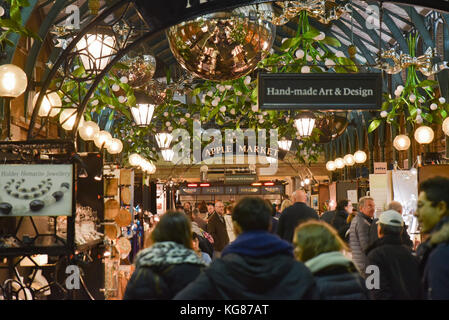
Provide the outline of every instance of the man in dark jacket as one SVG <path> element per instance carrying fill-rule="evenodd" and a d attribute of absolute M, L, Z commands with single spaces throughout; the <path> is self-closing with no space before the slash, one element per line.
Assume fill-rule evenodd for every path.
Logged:
<path fill-rule="evenodd" d="M 420 259 L 423 286 L 425 298 L 439 300 L 449 300 L 449 193 L 449 178 L 437 177 L 425 181 L 420 186 L 420 193 L 418 199 L 418 206 L 417 215 L 421 228 L 421 232 L 428 235 L 427 240 L 421 244 L 416 253 Z"/>
<path fill-rule="evenodd" d="M 270 233 L 271 210 L 264 200 L 256 197 L 245 197 L 238 202 L 234 209 L 232 216 L 235 231 L 237 238 L 223 250 L 221 258 L 213 261 L 209 268 L 205 269 L 196 280 L 175 296 L 175 299 L 185 300 L 222 299 L 232 300 L 243 299 L 249 300 L 264 299 L 268 300 L 275 299 L 290 299 L 294 300 L 316 298 L 315 282 L 312 275 L 303 263 L 295 260 L 293 254 L 293 248 L 291 244 Z"/>
<path fill-rule="evenodd" d="M 421 290 L 419 268 L 418 260 L 412 254 L 411 249 L 403 245 L 400 236 L 403 231 L 403 220 L 401 215 L 393 210 L 389 210 L 382 213 L 379 218 L 377 225 L 378 231 L 378 239 L 367 251 L 368 264 L 379 267 L 379 277 L 380 275 L 379 287 L 369 291 L 373 300 L 413 300 L 421 298 Z"/>
<path fill-rule="evenodd" d="M 216 201 L 215 206 L 215 211 L 208 220 L 207 227 L 207 232 L 213 237 L 214 241 L 214 257 L 220 257 L 221 253 L 224 248 L 229 242 L 229 237 L 227 232 L 226 223 L 223 216 L 224 214 L 224 205 L 222 201 Z"/>
<path fill-rule="evenodd" d="M 339 235 L 342 240 L 347 241 L 346 236 L 345 236 L 350 226 L 347 221 L 348 214 L 352 213 L 353 207 L 351 201 L 347 200 L 340 200 L 338 203 L 335 211 L 328 211 L 332 213 L 325 216 L 323 215 L 319 218 L 322 220 L 333 226 L 337 231 Z"/>
<path fill-rule="evenodd" d="M 407 225 L 403 224 L 403 230 L 400 235 L 402 244 L 408 247 L 412 250 L 413 250 L 413 243 L 407 231 Z M 378 240 L 378 238 L 377 223 L 378 219 L 374 219 L 373 222 L 370 227 L 369 236 L 370 240 L 370 245 L 371 245 Z M 393 210 L 397 212 L 402 215 L 402 212 L 403 208 L 401 203 L 397 201 L 391 201 L 388 205 L 387 210 Z"/>
<path fill-rule="evenodd" d="M 315 210 L 307 206 L 306 202 L 307 198 L 306 194 L 304 190 L 299 189 L 292 193 L 292 197 L 293 205 L 290 206 L 283 211 L 280 216 L 277 228 L 277 234 L 283 239 L 292 242 L 293 240 L 294 229 L 301 223 L 306 221 L 310 219 L 314 219 L 319 220 L 319 217 Z"/>

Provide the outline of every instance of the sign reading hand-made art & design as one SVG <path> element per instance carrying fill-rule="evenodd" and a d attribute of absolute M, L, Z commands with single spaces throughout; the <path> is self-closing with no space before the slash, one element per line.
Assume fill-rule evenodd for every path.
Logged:
<path fill-rule="evenodd" d="M 65 164 L 54 164 L 50 165 L 42 164 L 35 164 L 33 165 L 4 165 L 0 166 L 0 217 L 5 216 L 68 216 L 72 215 L 73 171 L 73 166 Z"/>
<path fill-rule="evenodd" d="M 295 74 L 283 73 L 279 74 L 265 73 L 259 73 L 258 84 L 258 91 L 259 107 L 262 109 L 280 109 L 335 110 L 354 110 L 358 109 L 371 110 L 377 110 L 381 104 L 382 100 L 382 79 L 380 73 L 335 74 L 326 73 L 308 74 Z"/>

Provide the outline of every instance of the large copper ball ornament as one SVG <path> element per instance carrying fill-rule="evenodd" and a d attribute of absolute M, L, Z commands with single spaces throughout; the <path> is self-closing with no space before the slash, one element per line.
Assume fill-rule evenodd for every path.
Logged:
<path fill-rule="evenodd" d="M 153 77 L 155 73 L 156 69 L 156 60 L 154 56 L 150 55 L 141 55 L 143 56 L 131 57 L 126 56 L 119 61 L 128 67 L 128 69 L 118 69 L 115 73 L 119 78 L 123 76 L 128 77 L 128 83 L 131 87 L 135 88 L 139 88 L 148 84 L 148 83 Z"/>
<path fill-rule="evenodd" d="M 247 74 L 256 68 L 258 62 L 265 58 L 271 49 L 275 35 L 275 26 L 262 17 L 270 16 L 272 9 L 271 4 L 261 4 L 238 8 L 228 12 L 221 12 L 210 14 L 179 24 L 168 29 L 166 33 L 171 51 L 181 66 L 197 77 L 208 80 L 220 81 L 237 79 Z"/>

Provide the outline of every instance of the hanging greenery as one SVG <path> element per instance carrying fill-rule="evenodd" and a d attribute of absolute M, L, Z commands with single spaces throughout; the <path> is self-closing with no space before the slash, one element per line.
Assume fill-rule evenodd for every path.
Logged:
<path fill-rule="evenodd" d="M 412 125 L 426 123 L 428 124 L 437 123 L 441 124 L 443 119 L 447 117 L 449 110 L 449 106 L 444 97 L 440 96 L 438 81 L 430 80 L 429 79 L 421 80 L 417 73 L 416 65 L 412 65 L 407 68 L 407 76 L 405 86 L 397 86 L 393 97 L 385 92 L 383 96 L 384 100 L 379 117 L 371 121 L 368 132 L 372 132 L 378 128 L 380 124 L 384 121 L 399 128 L 399 120 L 402 116 L 406 122 Z M 408 44 L 411 57 L 416 57 L 416 46 L 417 36 L 410 34 L 408 40 Z"/>
<path fill-rule="evenodd" d="M 225 129 L 278 129 L 279 138 L 295 139 L 297 133 L 294 125 L 295 111 L 259 110 L 257 103 L 257 79 L 254 73 L 235 80 L 222 82 L 204 81 L 193 84 L 184 84 L 184 91 L 188 97 L 187 102 L 177 101 L 175 89 L 170 87 L 171 77 L 167 74 L 167 88 L 161 94 L 163 102 L 155 108 L 151 124 L 146 127 L 137 127 L 133 122 L 129 108 L 135 105 L 134 89 L 114 75 L 114 69 L 104 77 L 89 102 L 85 112 L 85 120 L 93 120 L 99 122 L 101 127 L 111 132 L 113 136 L 121 139 L 124 144 L 123 154 L 139 153 L 147 159 L 155 160 L 158 158 L 153 137 L 157 132 L 165 131 L 172 132 L 177 129 L 193 129 L 193 120 L 199 120 L 204 127 L 221 129 L 223 138 Z M 298 28 L 295 36 L 282 42 L 281 53 L 272 53 L 259 63 L 258 70 L 283 73 L 336 72 L 357 72 L 357 67 L 351 59 L 345 57 L 342 51 L 330 52 L 329 47 L 339 48 L 342 44 L 336 39 L 328 36 L 309 25 L 307 13 L 303 12 L 299 16 Z M 72 73 L 74 79 L 66 80 L 61 88 L 64 95 L 64 108 L 79 104 L 78 98 L 86 95 L 90 82 L 79 82 L 80 78 L 87 77 L 80 61 L 76 61 L 76 68 Z M 321 132 L 316 127 L 310 137 L 299 140 L 295 155 L 299 163 L 309 164 L 318 161 L 319 155 L 323 151 L 318 139 Z M 121 87 L 118 92 L 111 89 L 117 86 Z M 114 68 L 127 68 L 119 64 Z M 115 123 L 108 129 L 107 123 Z M 202 141 L 203 147 L 210 142 Z M 106 124 L 100 123 L 106 117 Z"/>

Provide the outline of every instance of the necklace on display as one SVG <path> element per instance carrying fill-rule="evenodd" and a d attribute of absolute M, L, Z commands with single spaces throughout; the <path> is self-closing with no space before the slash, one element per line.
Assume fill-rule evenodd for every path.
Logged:
<path fill-rule="evenodd" d="M 19 205 L 14 207 L 8 202 L 2 202 L 0 197 L 0 213 L 8 215 L 8 214 L 12 213 L 15 215 L 20 215 L 28 211 L 37 212 L 42 210 L 45 206 L 49 206 L 61 200 L 66 192 L 70 189 L 70 184 L 66 182 L 61 184 L 60 189 L 51 195 L 47 195 L 43 200 L 37 199 L 34 197 L 27 198 L 23 197 L 23 193 L 34 192 L 33 197 L 38 189 L 31 191 L 32 188 L 28 189 L 24 188 L 19 192 L 17 194 L 17 199 L 34 199 L 29 204 L 29 208 L 23 205 Z M 40 192 L 41 196 L 46 194 L 50 190 L 51 186 L 47 191 L 47 186 L 44 190 L 42 185 L 40 188 L 38 184 L 39 189 L 43 189 Z M 9 181 L 5 187 L 6 190 L 10 189 L 11 186 L 14 181 L 14 178 L 10 184 Z M 47 185 L 52 182 L 50 178 L 42 181 L 48 181 Z M 20 186 L 23 181 L 22 181 L 17 188 L 18 191 Z M 6 192 L 12 196 L 12 190 L 11 193 Z"/>
<path fill-rule="evenodd" d="M 42 196 L 49 192 L 53 184 L 51 178 L 48 178 L 43 180 L 36 186 L 29 188 L 22 187 L 22 183 L 25 182 L 25 179 L 18 180 L 12 179 L 6 183 L 5 188 L 7 194 L 17 199 L 34 199 Z"/>

